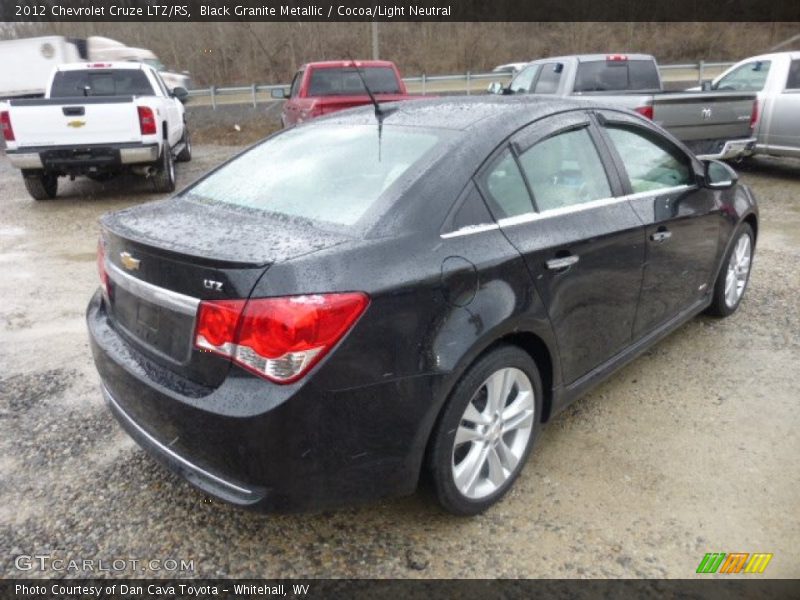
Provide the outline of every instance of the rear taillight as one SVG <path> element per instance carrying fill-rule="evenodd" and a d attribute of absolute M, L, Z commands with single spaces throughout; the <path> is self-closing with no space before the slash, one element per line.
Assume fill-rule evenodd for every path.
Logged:
<path fill-rule="evenodd" d="M 363 293 L 342 293 L 240 300 L 202 301 L 199 308 L 194 344 L 198 348 L 224 356 L 255 374 L 278 383 L 290 383 L 301 378 L 332 348 L 353 325 L 369 304 L 369 298 Z"/>
<path fill-rule="evenodd" d="M 642 106 L 634 109 L 634 111 L 647 118 L 653 120 L 654 113 L 653 106 Z"/>
<path fill-rule="evenodd" d="M 5 141 L 15 141 L 15 138 L 13 130 L 10 119 L 10 115 L 8 111 L 2 111 L 0 114 L 0 127 L 2 130 Z"/>
<path fill-rule="evenodd" d="M 610 54 L 612 55 L 607 55 L 606 60 L 610 62 L 618 62 L 627 61 L 628 59 L 627 55 L 617 54 Z"/>
<path fill-rule="evenodd" d="M 100 283 L 103 292 L 107 297 L 108 291 L 108 276 L 105 265 L 105 242 L 102 236 L 98 239 L 97 252 L 97 266 Z"/>
<path fill-rule="evenodd" d="M 152 135 L 157 133 L 156 122 L 153 111 L 151 108 L 144 106 L 139 106 L 138 109 L 139 122 L 140 126 L 140 131 L 142 135 Z"/>
<path fill-rule="evenodd" d="M 759 115 L 759 105 L 758 100 L 755 100 L 752 107 L 750 119 L 750 126 L 751 132 L 754 131 L 758 123 Z"/>

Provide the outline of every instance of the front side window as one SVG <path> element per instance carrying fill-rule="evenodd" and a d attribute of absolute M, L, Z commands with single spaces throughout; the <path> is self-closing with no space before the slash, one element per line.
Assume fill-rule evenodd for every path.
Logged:
<path fill-rule="evenodd" d="M 719 90 L 747 91 L 756 92 L 764 89 L 772 61 L 755 61 L 740 66 L 723 77 L 714 85 L 714 89 Z"/>
<path fill-rule="evenodd" d="M 530 92 L 534 79 L 535 79 L 540 67 L 539 65 L 531 65 L 520 72 L 512 81 L 509 88 L 512 93 L 520 93 L 524 94 Z"/>
<path fill-rule="evenodd" d="M 529 193 L 516 161 L 510 150 L 507 149 L 500 154 L 484 177 L 484 188 L 487 193 L 487 202 L 495 218 L 500 219 L 532 212 L 533 207 Z"/>
<path fill-rule="evenodd" d="M 290 97 L 294 98 L 298 95 L 303 75 L 303 71 L 298 71 L 295 75 L 292 81 L 290 91 Z"/>
<path fill-rule="evenodd" d="M 535 85 L 533 93 L 538 94 L 553 94 L 557 92 L 564 66 L 559 63 L 547 63 L 542 66 L 541 73 Z"/>
<path fill-rule="evenodd" d="M 611 197 L 612 193 L 601 159 L 587 129 L 583 128 L 560 133 L 538 143 L 520 155 L 519 160 L 532 191 L 537 210 L 543 211 L 573 206 L 599 199 Z"/>
<path fill-rule="evenodd" d="M 683 153 L 663 142 L 655 140 L 653 136 L 636 128 L 618 127 L 608 127 L 607 131 L 624 164 L 634 193 L 640 193 L 683 185 L 691 185 L 693 181 L 693 173 L 689 159 Z"/>
<path fill-rule="evenodd" d="M 295 217 L 342 226 L 354 225 L 377 201 L 390 186 L 412 168 L 423 168 L 432 162 L 436 149 L 444 146 L 444 141 L 458 134 L 453 131 L 445 130 L 384 126 L 380 138 L 375 125 L 352 126 L 331 124 L 287 130 L 253 148 L 211 174 L 186 192 L 187 200 L 220 202 L 262 211 L 280 216 Z"/>

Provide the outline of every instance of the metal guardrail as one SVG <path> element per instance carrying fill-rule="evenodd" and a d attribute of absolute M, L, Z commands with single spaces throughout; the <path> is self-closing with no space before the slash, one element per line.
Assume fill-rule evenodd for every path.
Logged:
<path fill-rule="evenodd" d="M 252 84 L 248 86 L 213 87 L 189 90 L 190 97 L 209 98 L 212 108 L 216 109 L 219 102 L 228 97 L 228 103 L 250 103 L 255 107 L 266 99 L 259 99 L 259 94 L 267 94 L 271 97 L 265 101 L 272 101 L 271 94 L 273 90 L 280 89 L 287 90 L 290 84 L 276 84 L 264 85 Z M 461 91 L 469 95 L 475 90 L 472 83 L 489 80 L 509 80 L 509 74 L 492 72 L 486 73 L 472 73 L 468 71 L 464 74 L 431 76 L 424 74 L 417 77 L 407 77 L 402 79 L 406 84 L 420 88 L 416 93 L 427 94 L 431 86 L 450 83 L 454 84 L 450 91 Z M 732 66 L 735 62 L 712 62 L 700 61 L 696 63 L 658 65 L 662 75 L 669 72 L 690 71 L 696 72 L 696 76 L 683 80 L 702 83 L 708 70 L 720 70 Z M 458 86 L 459 81 L 464 86 Z M 481 93 L 485 88 L 480 88 Z"/>

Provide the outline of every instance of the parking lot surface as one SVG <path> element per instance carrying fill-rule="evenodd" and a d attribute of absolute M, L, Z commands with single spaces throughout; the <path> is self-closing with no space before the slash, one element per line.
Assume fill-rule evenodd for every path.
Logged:
<path fill-rule="evenodd" d="M 773 552 L 765 577 L 800 577 L 800 410 L 800 163 L 761 160 L 741 173 L 760 201 L 761 224 L 750 288 L 738 313 L 725 321 L 699 316 L 551 421 L 510 496 L 486 514 L 468 520 L 443 514 L 424 490 L 415 496 L 316 514 L 260 516 L 209 499 L 157 465 L 122 432 L 102 402 L 82 314 L 97 284 L 95 252 L 100 214 L 156 199 L 145 180 L 125 179 L 103 183 L 64 180 L 57 200 L 36 203 L 27 196 L 20 177 L 0 153 L 0 571 L 3 577 L 88 576 L 92 573 L 18 570 L 15 556 L 41 554 L 63 559 L 112 561 L 118 559 L 193 561 L 193 571 L 124 569 L 140 576 L 335 577 L 691 577 L 706 552 Z M 184 185 L 235 151 L 227 146 L 195 146 L 195 160 L 178 166 L 179 185 Z"/>

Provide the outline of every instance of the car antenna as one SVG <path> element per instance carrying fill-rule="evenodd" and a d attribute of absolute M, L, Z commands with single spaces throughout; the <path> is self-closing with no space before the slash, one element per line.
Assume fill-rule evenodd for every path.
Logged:
<path fill-rule="evenodd" d="M 396 107 L 385 108 L 381 106 L 370 89 L 362 72 L 361 69 L 351 57 L 350 61 L 352 65 L 359 77 L 374 107 L 374 112 L 378 127 L 378 158 L 380 163 L 381 157 L 381 147 L 383 119 L 387 116 L 396 111 Z"/>

